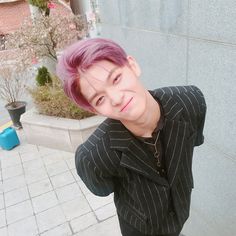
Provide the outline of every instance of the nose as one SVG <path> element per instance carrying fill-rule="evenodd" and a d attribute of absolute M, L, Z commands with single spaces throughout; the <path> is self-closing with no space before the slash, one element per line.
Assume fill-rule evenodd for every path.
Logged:
<path fill-rule="evenodd" d="M 109 91 L 108 95 L 111 102 L 112 107 L 113 106 L 116 106 L 122 103 L 123 97 L 123 93 L 122 91 L 118 91 L 113 89 L 109 89 Z"/>

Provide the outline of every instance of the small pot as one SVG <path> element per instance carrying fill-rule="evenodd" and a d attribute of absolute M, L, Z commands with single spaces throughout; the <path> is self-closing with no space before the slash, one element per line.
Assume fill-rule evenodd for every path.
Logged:
<path fill-rule="evenodd" d="M 5 104 L 5 108 L 7 109 L 12 121 L 14 126 L 17 128 L 22 128 L 22 123 L 21 125 L 20 119 L 21 115 L 25 112 L 26 108 L 26 105 L 27 103 L 23 101 L 15 101 L 17 102 L 7 104 L 6 106 Z"/>

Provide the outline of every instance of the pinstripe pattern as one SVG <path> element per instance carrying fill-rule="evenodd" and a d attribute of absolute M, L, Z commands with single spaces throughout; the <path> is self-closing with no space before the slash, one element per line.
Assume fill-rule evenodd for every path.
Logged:
<path fill-rule="evenodd" d="M 150 92 L 155 99 L 161 104 L 164 112 L 164 124 L 162 132 L 162 137 L 164 157 L 167 173 L 167 179 L 163 178 L 157 173 L 155 159 L 149 151 L 144 149 L 140 144 L 140 140 L 136 139 L 123 125 L 121 122 L 110 119 L 105 120 L 86 142 L 77 149 L 75 159 L 77 171 L 80 176 L 89 189 L 95 194 L 101 196 L 107 196 L 114 191 L 114 201 L 119 215 L 134 227 L 145 234 L 166 234 L 173 233 L 181 229 L 189 214 L 191 192 L 193 187 L 192 166 L 193 147 L 203 144 L 203 131 L 206 109 L 205 101 L 202 93 L 196 86 L 179 86 L 162 88 Z"/>

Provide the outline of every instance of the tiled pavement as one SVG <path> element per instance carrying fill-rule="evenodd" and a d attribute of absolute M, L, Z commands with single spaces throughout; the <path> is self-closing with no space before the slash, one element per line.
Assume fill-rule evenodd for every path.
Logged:
<path fill-rule="evenodd" d="M 97 197 L 90 193 L 76 173 L 74 163 L 74 154 L 38 146 L 27 144 L 25 140 L 23 130 L 17 131 L 21 141 L 20 145 L 10 151 L 0 150 L 0 161 L 1 165 L 0 172 L 0 236 L 42 236 L 94 236 L 121 236 L 120 232 L 112 195 L 105 197 Z"/>
<path fill-rule="evenodd" d="M 76 173 L 74 163 L 74 154 L 57 150 L 34 145 L 27 144 L 25 139 L 23 130 L 17 131 L 21 141 L 20 145 L 10 151 L 0 150 L 0 236 L 121 236 L 117 217 L 112 195 L 105 197 L 96 197 L 88 190 Z M 210 236 L 227 235 L 221 233 L 216 230 L 216 225 L 212 225 L 210 216 L 206 219 L 197 208 L 198 197 L 201 196 L 200 186 L 194 192 L 190 217 L 186 223 L 183 230 L 183 234 L 189 236 Z M 201 163 L 202 161 L 200 153 L 196 152 L 199 158 L 194 158 Z M 197 177 L 200 183 L 202 174 L 200 170 Z M 207 152 L 207 147 L 199 150 L 201 152 Z"/>

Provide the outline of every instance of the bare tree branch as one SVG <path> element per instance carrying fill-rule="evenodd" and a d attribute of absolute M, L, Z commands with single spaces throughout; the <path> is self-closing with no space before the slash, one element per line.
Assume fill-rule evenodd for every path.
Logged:
<path fill-rule="evenodd" d="M 9 35 L 7 39 L 6 46 L 8 48 L 16 48 L 20 50 L 21 55 L 21 59 L 23 58 L 24 63 L 30 65 L 32 64 L 32 59 L 37 58 L 38 60 L 43 57 L 48 56 L 56 60 L 57 60 L 56 52 L 62 49 L 69 44 L 70 44 L 78 39 L 78 35 L 85 37 L 89 29 L 87 24 L 84 19 L 80 16 L 76 16 L 71 13 L 66 15 L 56 14 L 52 14 L 49 16 L 42 15 L 32 24 L 31 18 L 26 18 L 20 29 Z"/>

